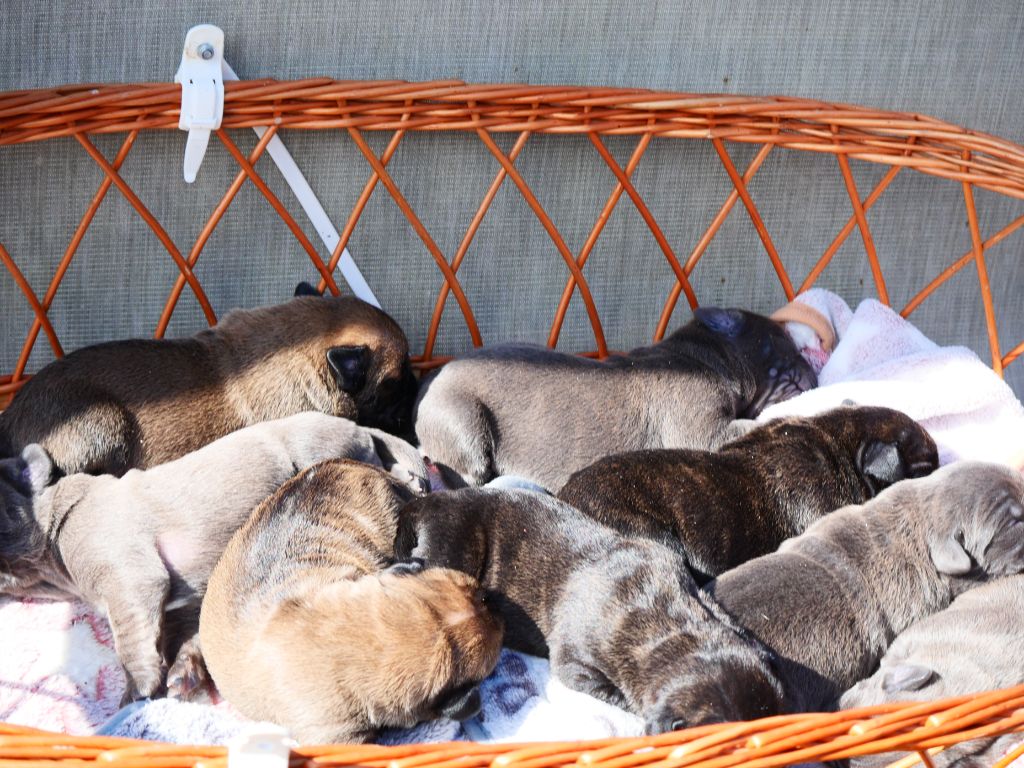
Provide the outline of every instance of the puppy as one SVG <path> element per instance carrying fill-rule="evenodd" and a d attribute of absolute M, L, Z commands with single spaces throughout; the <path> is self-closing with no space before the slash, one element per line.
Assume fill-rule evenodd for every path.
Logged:
<path fill-rule="evenodd" d="M 121 477 L 72 474 L 47 487 L 54 470 L 45 452 L 37 444 L 27 447 L 20 458 L 0 462 L 0 591 L 17 596 L 81 597 L 108 614 L 117 651 L 127 676 L 126 700 L 153 695 L 162 689 L 167 663 L 179 656 L 171 677 L 174 692 L 186 697 L 202 687 L 202 672 L 188 638 L 196 633 L 200 601 L 210 574 L 233 533 L 244 523 L 255 506 L 301 469 L 328 458 L 348 457 L 378 465 L 385 464 L 417 492 L 426 488 L 426 471 L 417 450 L 403 441 L 379 430 L 360 427 L 348 420 L 317 413 L 304 413 L 239 430 L 175 461 L 146 470 L 134 470 Z"/>
<path fill-rule="evenodd" d="M 955 599 L 949 607 L 912 625 L 898 636 L 881 661 L 880 667 L 871 677 L 858 683 L 841 697 L 838 708 L 847 709 L 899 701 L 929 701 L 1018 685 L 1024 680 L 1024 575 L 1015 575 L 969 590 Z M 952 764 L 990 766 L 1011 746 L 1022 741 L 1019 733 L 996 739 L 976 740 L 950 748 L 932 757 L 933 764 L 942 768 Z M 863 756 L 850 762 L 859 768 L 886 765 L 898 758 L 895 754 Z"/>
<path fill-rule="evenodd" d="M 1004 466 L 965 461 L 947 466 L 925 478 L 898 483 L 863 505 L 844 507 L 813 524 L 804 534 L 783 543 L 777 552 L 752 560 L 720 576 L 707 587 L 725 610 L 777 655 L 790 707 L 800 711 L 815 711 L 833 706 L 842 692 L 872 672 L 895 637 L 915 622 L 943 609 L 960 593 L 991 578 L 1024 572 L 1024 476 Z"/>
<path fill-rule="evenodd" d="M 773 552 L 782 541 L 803 532 L 812 522 L 845 505 L 863 503 L 902 478 L 926 476 L 938 466 L 936 443 L 912 419 L 895 410 L 872 407 L 842 407 L 811 418 L 791 418 L 772 421 L 723 446 L 718 452 L 666 449 L 641 451 L 607 457 L 573 475 L 557 496 L 597 520 L 627 534 L 651 536 L 679 548 L 699 584 L 756 556 Z"/>
<path fill-rule="evenodd" d="M 310 410 L 347 418 L 394 433 L 411 436 L 411 411 L 417 387 L 409 362 L 407 341 L 400 327 L 383 312 L 357 299 L 301 296 L 281 305 L 229 312 L 216 326 L 185 339 L 118 341 L 82 348 L 46 366 L 27 383 L 0 418 L 0 457 L 17 455 L 29 442 L 42 444 L 62 473 L 122 474 L 132 468 L 145 468 L 176 459 L 242 427 Z"/>
<path fill-rule="evenodd" d="M 766 652 L 742 632 L 698 589 L 677 553 L 651 540 L 626 538 L 554 498 L 531 490 L 467 489 L 435 493 L 413 500 L 402 509 L 395 554 L 434 566 L 457 569 L 475 577 L 506 621 L 506 645 L 523 652 L 550 657 L 552 673 L 566 685 L 638 714 L 646 720 L 648 732 L 655 733 L 706 723 L 756 718 L 779 712 L 783 695 Z"/>
<path fill-rule="evenodd" d="M 605 456 L 632 450 L 667 447 L 713 450 L 730 437 L 733 420 L 753 418 L 766 406 L 814 386 L 817 379 L 781 326 L 770 319 L 741 310 L 696 309 L 693 320 L 658 344 L 598 361 L 535 346 L 507 345 L 483 349 L 448 364 L 423 388 L 415 414 L 416 433 L 425 454 L 476 486 L 502 474 L 521 475 L 551 490 L 561 488 L 571 474 Z"/>
<path fill-rule="evenodd" d="M 246 716 L 283 724 L 303 743 L 368 741 L 384 726 L 404 727 L 439 717 L 466 719 L 479 709 L 478 683 L 492 671 L 501 650 L 501 620 L 488 609 L 476 581 L 463 573 L 404 564 L 391 567 L 399 508 L 412 494 L 380 470 L 347 461 L 329 461 L 305 470 L 259 506 L 231 541 L 211 577 L 201 614 L 200 641 L 207 664 L 220 693 Z"/>

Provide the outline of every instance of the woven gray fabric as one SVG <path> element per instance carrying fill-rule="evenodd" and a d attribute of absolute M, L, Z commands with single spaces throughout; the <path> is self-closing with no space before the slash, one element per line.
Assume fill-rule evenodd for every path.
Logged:
<path fill-rule="evenodd" d="M 427 5 L 394 2 L 188 3 L 6 0 L 0 20 L 0 91 L 72 82 L 169 80 L 176 69 L 185 30 L 194 23 L 215 22 L 225 30 L 227 57 L 241 77 L 273 76 L 591 84 L 753 94 L 779 93 L 921 112 L 1024 143 L 1024 103 L 1017 96 L 1024 74 L 1024 8 L 1014 0 L 984 4 L 867 2 L 763 3 L 450 2 Z M 110 191 L 59 292 L 50 316 L 66 350 L 106 339 L 151 333 L 177 271 L 160 244 L 116 190 Z M 459 273 L 485 340 L 546 339 L 568 272 L 550 240 L 511 182 L 506 180 Z M 0 148 L 0 238 L 40 296 L 103 176 L 74 140 Z M 960 185 L 905 170 L 868 216 L 894 304 L 901 307 L 933 274 L 971 248 Z M 217 311 L 283 300 L 297 281 L 316 277 L 307 257 L 257 190 L 247 183 L 210 241 L 196 268 Z M 750 188 L 794 282 L 802 279 L 851 213 L 835 158 L 775 150 Z M 674 278 L 641 217 L 624 196 L 585 268 L 611 346 L 620 349 L 648 341 Z M 441 248 L 451 258 L 498 165 L 474 135 L 415 134 L 405 138 L 389 169 Z M 374 194 L 349 247 L 385 307 L 403 324 L 418 352 L 442 278 L 430 256 L 392 200 L 381 190 Z M 122 172 L 185 253 L 237 170 L 236 164 L 214 138 L 195 185 L 181 181 L 184 134 L 172 131 L 142 135 Z M 732 186 L 707 142 L 655 140 L 634 179 L 680 259 L 689 253 Z M 533 137 L 517 164 L 573 250 L 578 252 L 615 181 L 588 141 L 578 137 Z M 692 277 L 700 303 L 741 306 L 768 312 L 785 302 L 782 290 L 742 205 L 738 204 Z M 349 137 L 339 133 L 290 131 L 283 136 L 339 230 L 370 171 Z M 989 360 L 975 271 L 969 264 L 911 318 L 940 343 L 965 343 Z M 1012 238 L 987 257 L 1004 351 L 1024 337 L 1022 241 Z M 877 295 L 856 231 L 818 283 L 853 303 Z M 32 317 L 11 277 L 0 270 L 0 372 L 12 369 Z M 1024 211 L 1024 203 L 979 192 L 980 224 L 985 237 Z M 573 303 L 559 344 L 568 349 L 593 349 L 593 334 L 578 298 Z M 457 353 L 469 347 L 469 334 L 451 297 L 436 352 Z M 197 303 L 186 288 L 168 334 L 188 334 L 205 325 Z M 269 158 L 256 166 L 323 250 Z M 854 173 L 863 196 L 885 169 L 854 160 Z M 636 139 L 611 139 L 607 144 L 623 165 Z M 1018 394 L 1024 393 L 1024 363 L 1016 363 L 1006 375 Z M 729 144 L 736 165 L 744 168 L 756 149 Z M 43 339 L 31 359 L 30 371 L 52 358 Z M 104 136 L 94 140 L 111 158 L 121 137 Z M 251 131 L 231 134 L 245 151 L 256 143 Z M 683 300 L 672 325 L 690 316 Z M 368 137 L 379 152 L 388 136 Z"/>

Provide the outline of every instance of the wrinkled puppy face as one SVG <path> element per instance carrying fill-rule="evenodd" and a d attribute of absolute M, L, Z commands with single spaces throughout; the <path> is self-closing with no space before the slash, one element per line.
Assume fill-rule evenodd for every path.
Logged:
<path fill-rule="evenodd" d="M 663 659 L 666 666 L 675 672 L 659 692 L 654 706 L 645 719 L 648 735 L 717 723 L 756 719 L 782 713 L 784 705 L 784 694 L 780 682 L 764 658 L 748 646 L 723 641 L 718 647 L 689 654 L 682 670 L 677 660 Z M 659 653 L 670 653 L 669 648 L 659 649 Z"/>
<path fill-rule="evenodd" d="M 756 388 L 754 396 L 739 415 L 743 418 L 754 418 L 769 405 L 788 399 L 818 385 L 816 376 L 782 326 L 766 317 L 741 310 L 703 307 L 694 311 L 694 319 L 709 330 L 727 340 L 735 347 L 754 373 Z"/>
<path fill-rule="evenodd" d="M 815 418 L 849 449 L 869 499 L 899 480 L 928 476 L 938 467 L 938 454 L 934 441 L 922 427 L 902 412 L 883 407 L 843 406 Z"/>
<path fill-rule="evenodd" d="M 477 685 L 494 669 L 500 653 L 503 631 L 501 619 L 486 605 L 484 593 L 473 578 L 461 572 L 438 568 L 423 569 L 419 563 L 404 563 L 371 578 L 379 579 L 381 596 L 377 603 L 379 612 L 374 631 L 384 635 L 375 639 L 380 648 L 378 674 L 384 672 L 377 701 L 368 703 L 376 725 L 409 727 L 419 722 L 441 718 L 462 720 L 474 716 L 481 706 Z"/>
<path fill-rule="evenodd" d="M 1018 472 L 1005 466 L 978 462 L 959 462 L 940 469 L 924 482 L 929 484 L 927 501 L 929 514 L 926 518 L 929 552 L 938 572 L 951 576 L 992 577 L 1024 572 L 1024 477 Z"/>
<path fill-rule="evenodd" d="M 17 596 L 62 596 L 58 589 L 47 582 L 44 564 L 45 559 L 46 539 L 33 514 L 33 498 L 43 491 L 53 476 L 54 468 L 50 458 L 40 446 L 32 444 L 25 448 L 20 456 L 0 461 L 0 593 Z"/>
<path fill-rule="evenodd" d="M 331 298 L 321 299 L 328 315 L 328 327 L 322 341 L 328 374 L 334 385 L 351 399 L 355 413 L 348 415 L 362 425 L 379 428 L 396 435 L 407 437 L 413 434 L 412 416 L 418 385 L 410 363 L 407 339 L 399 326 L 387 314 L 364 302 L 349 298 Z"/>

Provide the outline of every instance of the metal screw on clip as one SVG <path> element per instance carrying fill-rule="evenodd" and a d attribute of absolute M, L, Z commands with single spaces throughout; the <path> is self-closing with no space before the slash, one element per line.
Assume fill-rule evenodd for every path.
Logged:
<path fill-rule="evenodd" d="M 215 53 L 215 49 L 210 43 L 204 43 L 197 48 L 198 52 L 202 59 L 207 60 L 211 59 Z"/>

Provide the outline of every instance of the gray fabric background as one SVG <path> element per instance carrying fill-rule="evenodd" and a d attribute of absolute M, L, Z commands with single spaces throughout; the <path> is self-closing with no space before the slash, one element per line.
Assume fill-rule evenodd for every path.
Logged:
<path fill-rule="evenodd" d="M 814 2 L 496 2 L 465 0 L 430 3 L 362 2 L 87 2 L 0 0 L 0 91 L 81 82 L 170 80 L 179 61 L 184 32 L 195 23 L 214 22 L 225 30 L 227 58 L 242 78 L 328 76 L 347 78 L 594 84 L 711 92 L 795 95 L 925 113 L 1024 143 L 1023 57 L 1024 7 L 1017 0 L 983 3 L 818 0 Z M 115 189 L 110 191 L 57 297 L 51 318 L 67 350 L 108 338 L 151 334 L 177 270 L 161 246 Z M 512 183 L 506 181 L 459 273 L 487 342 L 515 338 L 545 341 L 568 270 Z M 66 139 L 0 149 L 0 237 L 40 296 L 102 175 L 76 142 Z M 905 171 L 868 216 L 894 303 L 901 307 L 932 275 L 971 247 L 959 185 Z M 217 311 L 285 299 L 297 280 L 315 276 L 304 253 L 255 188 L 246 184 L 204 252 L 197 270 Z M 797 285 L 851 212 L 835 158 L 776 150 L 750 188 L 775 242 Z M 613 348 L 648 341 L 673 277 L 640 216 L 624 196 L 585 268 Z M 389 169 L 445 253 L 452 255 L 498 166 L 475 136 L 420 134 L 406 137 Z M 383 189 L 374 195 L 349 246 L 372 286 L 420 351 L 441 279 L 431 257 Z M 172 131 L 143 135 L 122 171 L 185 253 L 238 168 L 215 138 L 194 186 L 180 178 L 184 134 Z M 654 141 L 634 178 L 680 258 L 685 258 L 731 188 L 728 178 L 706 141 Z M 585 138 L 534 137 L 517 163 L 574 251 L 581 247 L 615 180 Z M 785 299 L 743 207 L 738 205 L 692 277 L 700 301 L 771 311 Z M 283 137 L 339 229 L 370 172 L 365 161 L 345 134 L 291 131 Z M 966 343 L 989 359 L 975 272 L 969 265 L 912 317 L 940 343 Z M 988 261 L 1005 352 L 1023 337 L 1021 241 L 1017 236 L 990 252 Z M 837 291 L 852 304 L 876 294 L 856 231 L 818 284 Z M 32 315 L 12 280 L 0 271 L 0 372 L 11 370 Z M 978 192 L 983 237 L 1024 211 L 1024 203 Z M 470 343 L 457 309 L 450 299 L 437 352 L 458 353 Z M 567 349 L 593 349 L 592 332 L 576 300 L 560 342 Z M 188 334 L 204 325 L 198 306 L 186 289 L 169 334 Z M 256 166 L 318 244 L 316 237 L 267 157 Z M 885 169 L 854 161 L 854 172 L 863 196 Z M 1024 392 L 1024 362 L 1007 371 L 1017 394 Z M 755 148 L 730 144 L 733 159 L 743 168 Z M 635 139 L 607 142 L 624 164 Z M 30 362 L 34 370 L 51 358 L 43 341 Z M 96 143 L 111 157 L 121 137 L 99 137 Z M 256 143 L 248 130 L 233 135 L 244 151 Z M 379 151 L 390 137 L 375 133 L 369 141 Z M 672 324 L 687 320 L 685 304 Z"/>

